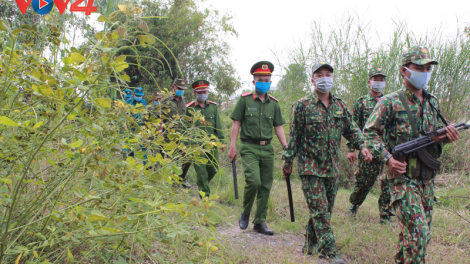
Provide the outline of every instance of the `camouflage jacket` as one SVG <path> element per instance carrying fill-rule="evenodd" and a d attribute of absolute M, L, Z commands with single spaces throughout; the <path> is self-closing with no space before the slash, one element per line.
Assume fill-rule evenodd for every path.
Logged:
<path fill-rule="evenodd" d="M 372 111 L 377 103 L 381 98 L 383 94 L 379 97 L 373 96 L 370 93 L 366 95 L 359 98 L 355 103 L 353 109 L 353 116 L 354 120 L 360 129 L 362 130 Z M 350 142 L 349 144 L 348 142 L 349 151 L 354 151 L 354 149 Z"/>
<path fill-rule="evenodd" d="M 299 175 L 314 175 L 320 177 L 336 177 L 338 173 L 339 154 L 341 143 L 341 136 L 344 136 L 356 149 L 360 149 L 364 147 L 364 142 L 362 134 L 347 108 L 346 104 L 340 99 L 330 94 L 329 105 L 327 109 L 316 93 L 314 93 L 299 100 L 293 107 L 291 115 L 290 130 L 290 136 L 287 150 L 283 153 L 284 165 L 284 169 L 292 169 L 292 164 L 295 157 L 298 157 L 299 171 Z"/>
<path fill-rule="evenodd" d="M 373 148 L 375 158 L 376 157 L 385 164 L 391 156 L 391 151 L 394 146 L 398 144 L 404 143 L 412 139 L 412 131 L 406 110 L 401 101 L 397 92 L 392 93 L 384 96 L 379 102 L 374 109 L 364 128 L 364 136 L 369 145 Z M 418 97 L 409 91 L 406 87 L 400 88 L 404 93 L 413 116 L 415 120 L 419 136 L 444 126 L 437 113 L 434 108 L 440 112 L 440 107 L 439 102 L 436 97 L 424 90 L 423 91 L 423 103 L 422 105 Z M 387 178 L 397 178 L 392 175 L 385 165 Z M 384 143 L 384 138 L 389 139 Z"/>

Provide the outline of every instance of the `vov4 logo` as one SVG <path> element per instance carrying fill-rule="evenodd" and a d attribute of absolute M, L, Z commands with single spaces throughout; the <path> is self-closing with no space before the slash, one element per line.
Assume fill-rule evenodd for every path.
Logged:
<path fill-rule="evenodd" d="M 71 0 L 25 0 L 15 0 L 23 15 L 24 15 L 28 8 L 31 3 L 33 9 L 37 14 L 42 15 L 48 14 L 52 9 L 54 4 L 62 15 Z M 70 4 L 70 12 L 83 12 L 87 15 L 91 15 L 91 13 L 97 11 L 97 7 L 93 6 L 94 0 L 88 0 L 84 5 L 80 5 L 86 1 L 84 0 L 77 0 Z"/>

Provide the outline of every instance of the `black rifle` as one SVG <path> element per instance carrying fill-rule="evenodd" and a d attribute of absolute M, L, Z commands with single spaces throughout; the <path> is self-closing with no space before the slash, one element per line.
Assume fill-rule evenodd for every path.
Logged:
<path fill-rule="evenodd" d="M 235 161 L 235 157 L 232 161 L 233 174 L 234 186 L 235 195 L 235 199 L 238 199 L 238 192 L 237 179 L 236 166 Z"/>
<path fill-rule="evenodd" d="M 292 193 L 291 188 L 290 177 L 287 177 L 286 180 L 288 196 L 290 212 L 291 220 L 291 222 L 295 222 L 294 209 L 293 204 Z"/>
<path fill-rule="evenodd" d="M 426 135 L 396 146 L 392 151 L 393 158 L 397 160 L 401 160 L 410 154 L 414 155 L 427 167 L 433 170 L 439 170 L 441 165 L 440 161 L 430 155 L 426 149 L 429 146 L 443 142 L 447 140 L 446 131 L 446 127 L 438 130 L 427 133 Z M 469 129 L 470 125 L 465 123 L 461 123 L 454 126 L 457 130 Z"/>

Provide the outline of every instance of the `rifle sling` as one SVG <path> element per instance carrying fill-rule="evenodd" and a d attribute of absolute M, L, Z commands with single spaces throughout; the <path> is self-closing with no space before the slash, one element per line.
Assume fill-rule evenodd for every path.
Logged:
<path fill-rule="evenodd" d="M 413 137 L 414 138 L 418 138 L 418 133 L 417 129 L 416 122 L 412 114 L 409 106 L 402 90 L 401 89 L 398 93 L 400 99 L 407 113 L 409 121 L 411 126 Z"/>

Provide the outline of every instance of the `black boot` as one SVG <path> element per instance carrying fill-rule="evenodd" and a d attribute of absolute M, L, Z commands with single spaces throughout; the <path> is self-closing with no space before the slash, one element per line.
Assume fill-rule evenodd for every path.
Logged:
<path fill-rule="evenodd" d="M 249 221 L 249 213 L 248 215 L 244 215 L 242 213 L 239 219 L 239 225 L 242 230 L 244 230 L 248 227 Z"/>
<path fill-rule="evenodd" d="M 274 231 L 268 228 L 265 222 L 262 222 L 258 224 L 255 224 L 253 229 L 258 232 L 267 235 L 274 235 Z"/>

